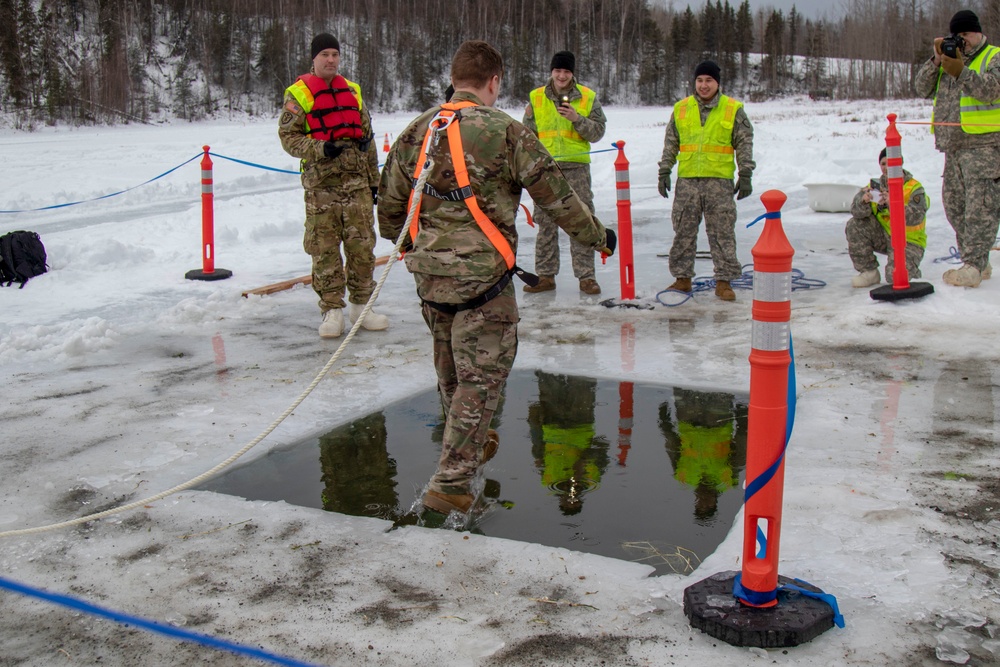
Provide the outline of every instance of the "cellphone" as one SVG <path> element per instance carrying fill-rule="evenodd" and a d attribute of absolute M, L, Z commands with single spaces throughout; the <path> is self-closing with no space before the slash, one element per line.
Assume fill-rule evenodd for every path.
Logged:
<path fill-rule="evenodd" d="M 869 186 L 871 190 L 878 192 L 880 189 L 880 180 L 878 179 L 872 179 L 870 180 L 870 184 Z"/>

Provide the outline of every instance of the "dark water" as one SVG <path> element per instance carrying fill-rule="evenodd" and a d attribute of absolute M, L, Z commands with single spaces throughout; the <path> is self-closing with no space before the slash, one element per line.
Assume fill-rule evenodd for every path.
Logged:
<path fill-rule="evenodd" d="M 490 507 L 473 528 L 486 535 L 573 549 L 653 565 L 659 573 L 690 571 L 724 539 L 742 502 L 742 481 L 746 449 L 747 397 L 660 385 L 612 381 L 534 371 L 514 371 L 494 424 L 500 435 L 499 454 L 485 466 L 485 492 Z M 427 391 L 286 449 L 277 450 L 208 482 L 200 488 L 257 500 L 275 500 L 348 514 L 399 520 L 410 511 L 436 467 L 444 424 L 436 391 Z"/>

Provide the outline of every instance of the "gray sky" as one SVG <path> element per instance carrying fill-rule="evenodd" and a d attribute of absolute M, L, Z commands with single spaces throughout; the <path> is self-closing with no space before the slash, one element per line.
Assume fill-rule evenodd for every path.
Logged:
<path fill-rule="evenodd" d="M 787 16 L 793 5 L 803 17 L 814 20 L 822 18 L 831 19 L 839 19 L 845 11 L 843 0 L 750 0 L 751 11 L 755 14 L 761 9 L 779 9 Z M 704 4 L 704 0 L 660 0 L 661 4 L 665 6 L 673 5 L 675 9 L 682 10 L 690 5 L 693 11 L 699 11 Z M 729 0 L 731 6 L 737 7 L 741 4 L 742 0 Z"/>

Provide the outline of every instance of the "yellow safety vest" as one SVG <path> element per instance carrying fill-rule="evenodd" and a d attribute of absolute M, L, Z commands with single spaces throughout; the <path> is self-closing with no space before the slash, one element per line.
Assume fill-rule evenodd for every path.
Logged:
<path fill-rule="evenodd" d="M 695 487 L 703 482 L 721 492 L 736 486 L 738 482 L 729 461 L 734 428 L 731 422 L 717 427 L 699 427 L 681 421 L 677 429 L 681 442 L 679 457 L 675 471 L 675 478 L 682 483 Z"/>
<path fill-rule="evenodd" d="M 926 249 L 927 238 L 926 233 L 926 216 L 919 225 L 911 226 L 906 226 L 905 231 L 906 242 L 915 244 Z M 870 202 L 873 213 L 887 233 L 891 234 L 890 212 L 888 208 L 879 209 L 876 202 Z M 903 185 L 904 202 L 903 200 L 904 208 L 909 203 L 911 196 L 914 190 L 922 186 L 919 182 L 912 178 Z"/>
<path fill-rule="evenodd" d="M 1000 99 L 984 102 L 972 97 L 963 95 L 960 100 L 960 112 L 963 131 L 970 134 L 982 134 L 1000 131 L 1000 126 L 988 127 L 981 126 L 980 124 L 991 124 L 1000 125 Z M 995 55 L 1000 51 L 1000 47 L 988 46 L 969 64 L 969 69 L 979 74 L 987 68 Z"/>
<path fill-rule="evenodd" d="M 566 481 L 576 474 L 575 466 L 583 454 L 592 444 L 595 434 L 594 425 L 584 425 L 576 427 L 563 428 L 552 425 L 542 424 L 542 434 L 545 450 L 542 483 L 549 488 L 560 482 Z M 599 482 L 601 478 L 600 470 L 593 461 L 589 460 L 584 463 L 584 473 L 592 482 Z"/>
<path fill-rule="evenodd" d="M 743 104 L 722 94 L 717 105 L 709 113 L 702 127 L 698 102 L 693 95 L 675 104 L 673 111 L 674 119 L 680 142 L 678 157 L 678 178 L 733 178 L 736 170 L 732 137 L 736 112 Z"/>
<path fill-rule="evenodd" d="M 556 104 L 545 96 L 545 87 L 540 87 L 530 92 L 530 100 L 533 110 L 539 139 L 552 156 L 559 162 L 590 163 L 590 144 L 577 132 L 572 123 L 557 112 Z M 581 97 L 569 103 L 581 116 L 588 117 L 591 113 L 596 96 L 594 91 L 581 85 L 577 84 Z"/>

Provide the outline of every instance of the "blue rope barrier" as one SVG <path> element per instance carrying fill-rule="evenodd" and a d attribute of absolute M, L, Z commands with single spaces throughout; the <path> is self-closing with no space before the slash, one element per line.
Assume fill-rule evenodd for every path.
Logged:
<path fill-rule="evenodd" d="M 26 596 L 36 598 L 78 611 L 105 618 L 121 624 L 130 625 L 164 635 L 214 648 L 248 656 L 276 664 L 292 667 L 322 667 L 312 663 L 308 663 L 277 655 L 255 648 L 220 639 L 107 609 L 70 596 L 51 593 L 25 585 L 0 577 L 0 587 Z"/>
<path fill-rule="evenodd" d="M 193 157 L 161 174 L 150 179 L 144 182 L 117 192 L 111 193 L 94 198 L 30 209 L 16 210 L 0 210 L 0 214 L 5 214 L 33 212 L 56 209 L 97 201 L 120 195 L 148 184 L 166 176 L 203 155 L 203 153 L 198 153 Z"/>
<path fill-rule="evenodd" d="M 691 292 L 685 292 L 674 289 L 665 289 L 656 294 L 656 298 L 658 302 L 667 307 L 674 307 L 682 304 L 693 298 L 696 293 L 707 291 L 714 291 L 716 283 L 715 278 L 708 276 L 702 276 L 693 278 Z M 826 286 L 826 282 L 822 280 L 813 278 L 807 278 L 801 270 L 793 268 L 791 282 L 793 292 L 812 289 L 819 289 Z M 753 290 L 753 269 L 747 270 L 748 265 L 743 266 L 743 272 L 740 277 L 729 283 L 734 289 Z M 682 300 L 672 303 L 664 302 L 660 297 L 668 292 L 683 296 Z"/>
<path fill-rule="evenodd" d="M 301 171 L 295 171 L 272 167 L 239 159 L 219 154 L 209 151 L 209 155 L 215 157 L 251 167 L 282 173 L 296 175 L 300 175 Z"/>

